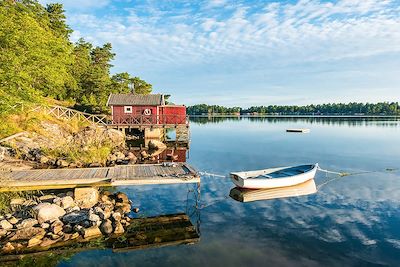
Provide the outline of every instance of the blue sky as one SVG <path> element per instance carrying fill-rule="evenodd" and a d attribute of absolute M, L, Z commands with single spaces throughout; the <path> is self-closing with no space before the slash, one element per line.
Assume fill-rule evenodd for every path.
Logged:
<path fill-rule="evenodd" d="M 111 41 L 116 55 L 113 72 L 127 71 L 153 84 L 155 92 L 173 94 L 173 102 L 188 104 L 205 103 L 247 107 L 253 105 L 286 104 L 300 104 L 359 101 L 365 102 L 400 101 L 400 0 L 295 0 L 280 1 L 266 0 L 235 0 L 168 1 L 156 0 L 61 0 L 66 10 L 69 24 L 74 31 L 71 39 L 76 40 L 81 37 L 98 45 Z M 48 3 L 52 0 L 41 0 L 40 3 Z"/>

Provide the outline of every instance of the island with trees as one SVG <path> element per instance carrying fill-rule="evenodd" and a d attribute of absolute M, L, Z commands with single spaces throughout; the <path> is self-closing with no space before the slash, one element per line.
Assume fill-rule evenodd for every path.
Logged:
<path fill-rule="evenodd" d="M 187 109 L 189 115 L 277 115 L 275 116 L 284 115 L 291 115 L 330 116 L 400 116 L 400 104 L 397 102 L 382 102 L 380 103 L 345 103 L 313 104 L 304 106 L 286 105 L 253 106 L 249 108 L 233 107 L 227 107 L 216 105 L 211 105 L 201 104 L 190 106 Z"/>

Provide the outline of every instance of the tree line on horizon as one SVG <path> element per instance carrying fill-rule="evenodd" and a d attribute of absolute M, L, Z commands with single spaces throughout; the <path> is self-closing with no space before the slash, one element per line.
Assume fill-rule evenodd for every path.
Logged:
<path fill-rule="evenodd" d="M 353 115 L 357 114 L 370 115 L 400 115 L 400 106 L 398 102 L 363 103 L 358 103 L 354 102 L 352 103 L 335 103 L 299 106 L 293 105 L 285 105 L 253 106 L 249 108 L 233 107 L 226 107 L 218 105 L 214 105 L 200 104 L 187 107 L 187 113 L 190 115 L 225 114 L 259 114 L 282 115 L 316 115 L 320 114 L 331 115 Z"/>
<path fill-rule="evenodd" d="M 43 6 L 35 0 L 2 0 L 0 6 L 0 114 L 16 103 L 34 103 L 42 101 L 45 97 L 70 101 L 79 109 L 95 113 L 106 112 L 106 102 L 110 93 L 128 92 L 134 87 L 137 94 L 149 94 L 152 90 L 152 85 L 141 79 L 126 72 L 111 74 L 110 70 L 112 66 L 111 62 L 115 56 L 112 49 L 110 42 L 100 46 L 96 46 L 82 39 L 74 43 L 70 40 L 70 36 L 73 31 L 66 23 L 66 17 L 62 4 L 50 4 Z"/>

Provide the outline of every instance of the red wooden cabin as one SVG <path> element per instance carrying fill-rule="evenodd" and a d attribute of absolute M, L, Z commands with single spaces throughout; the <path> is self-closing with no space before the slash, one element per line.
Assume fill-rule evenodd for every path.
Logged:
<path fill-rule="evenodd" d="M 139 95 L 131 93 L 127 94 L 110 94 L 107 105 L 111 107 L 112 117 L 112 125 L 131 126 L 152 126 L 175 125 L 187 124 L 188 122 L 186 114 L 186 107 L 182 105 L 166 105 L 165 102 L 164 95 L 160 94 Z"/>

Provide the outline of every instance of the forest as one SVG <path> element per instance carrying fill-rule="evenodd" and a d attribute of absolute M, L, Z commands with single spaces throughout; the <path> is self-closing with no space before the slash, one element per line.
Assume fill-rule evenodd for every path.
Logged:
<path fill-rule="evenodd" d="M 89 112 L 98 113 L 108 112 L 105 105 L 110 93 L 123 92 L 129 92 L 131 88 L 135 88 L 135 92 L 141 94 L 149 94 L 152 90 L 152 85 L 141 79 L 126 72 L 111 74 L 112 62 L 115 56 L 110 42 L 100 46 L 96 46 L 82 39 L 72 43 L 70 38 L 72 30 L 67 24 L 64 10 L 62 4 L 50 4 L 44 6 L 34 0 L 1 0 L 0 6 L 0 115 L 9 111 L 11 107 L 41 102 L 47 99 L 54 99 L 70 103 L 75 108 Z"/>
<path fill-rule="evenodd" d="M 187 108 L 188 114 L 192 115 L 213 114 L 259 114 L 282 115 L 400 115 L 400 106 L 398 102 L 364 103 L 354 103 L 335 103 L 299 106 L 293 105 L 285 105 L 281 106 L 277 105 L 259 106 L 254 106 L 249 108 L 231 107 L 226 107 L 215 105 L 210 105 L 202 104 L 190 106 Z"/>

